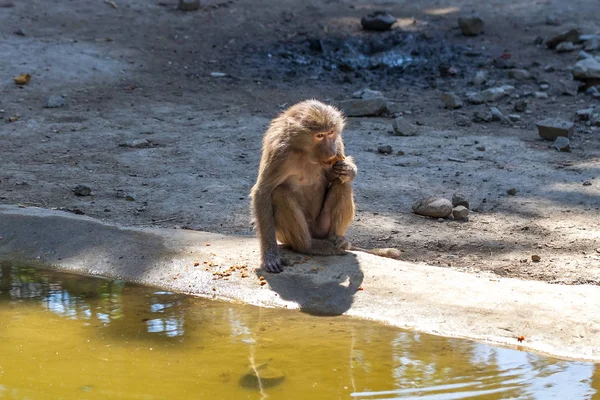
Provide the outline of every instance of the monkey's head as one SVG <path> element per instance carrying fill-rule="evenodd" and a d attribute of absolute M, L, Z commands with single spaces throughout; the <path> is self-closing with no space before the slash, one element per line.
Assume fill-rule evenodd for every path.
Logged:
<path fill-rule="evenodd" d="M 290 132 L 294 142 L 299 148 L 309 153 L 314 160 L 325 164 L 329 164 L 333 163 L 337 160 L 343 160 L 344 156 L 344 148 L 342 138 L 342 133 L 345 123 L 344 117 L 340 111 L 334 107 L 315 100 L 307 100 L 292 106 L 288 111 L 288 120 Z"/>

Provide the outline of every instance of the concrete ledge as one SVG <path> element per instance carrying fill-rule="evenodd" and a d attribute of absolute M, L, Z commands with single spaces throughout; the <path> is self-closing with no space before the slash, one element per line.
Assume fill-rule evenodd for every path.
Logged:
<path fill-rule="evenodd" d="M 44 265 L 87 274 L 108 276 L 201 296 L 262 306 L 295 308 L 311 314 L 348 315 L 379 321 L 427 333 L 471 339 L 498 345 L 506 345 L 564 358 L 600 361 L 600 286 L 562 286 L 533 281 L 524 281 L 464 273 L 442 268 L 396 261 L 358 252 L 336 257 L 306 257 L 289 253 L 293 265 L 278 275 L 264 274 L 267 285 L 260 286 L 257 270 L 258 248 L 256 239 L 180 230 L 126 228 L 103 223 L 93 219 L 45 209 L 0 206 L 0 260 L 18 262 L 38 262 Z M 245 266 L 225 278 L 212 274 L 236 265 Z M 525 336 L 525 341 L 518 344 L 516 336 Z M 242 271 L 248 271 L 248 278 L 241 277 Z"/>

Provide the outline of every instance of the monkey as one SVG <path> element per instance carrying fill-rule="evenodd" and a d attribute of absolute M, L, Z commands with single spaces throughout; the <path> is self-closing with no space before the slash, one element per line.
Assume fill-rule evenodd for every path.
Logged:
<path fill-rule="evenodd" d="M 260 244 L 261 265 L 267 272 L 280 273 L 283 269 L 277 241 L 297 252 L 312 255 L 344 255 L 352 247 L 344 235 L 355 214 L 355 205 L 351 185 L 357 173 L 357 168 L 352 158 L 345 155 L 342 134 L 345 124 L 345 118 L 337 108 L 315 100 L 305 100 L 290 107 L 273 119 L 263 137 L 261 158 L 257 180 L 250 193 L 252 213 Z"/>

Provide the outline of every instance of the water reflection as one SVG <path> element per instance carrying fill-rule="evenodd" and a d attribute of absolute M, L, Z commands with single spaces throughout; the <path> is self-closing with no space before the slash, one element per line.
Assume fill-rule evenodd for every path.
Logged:
<path fill-rule="evenodd" d="M 85 398 L 223 398 L 318 399 L 354 398 L 361 399 L 419 398 L 423 399 L 506 398 L 533 399 L 600 399 L 600 369 L 593 364 L 562 361 L 519 351 L 492 347 L 472 342 L 425 335 L 343 317 L 313 318 L 306 314 L 212 302 L 154 289 L 126 284 L 121 281 L 83 277 L 0 263 L 0 399 L 10 391 L 9 398 L 79 398 L 85 387 Z"/>

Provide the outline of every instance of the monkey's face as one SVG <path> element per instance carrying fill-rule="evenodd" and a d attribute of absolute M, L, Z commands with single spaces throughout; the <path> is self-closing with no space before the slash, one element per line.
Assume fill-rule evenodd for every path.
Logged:
<path fill-rule="evenodd" d="M 314 132 L 312 136 L 314 149 L 313 154 L 318 161 L 328 164 L 335 160 L 338 155 L 339 143 L 342 141 L 340 136 L 334 129 L 327 132 Z"/>

